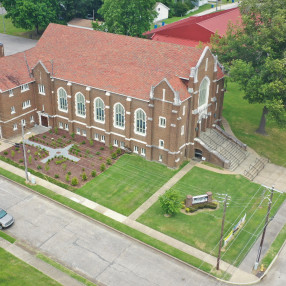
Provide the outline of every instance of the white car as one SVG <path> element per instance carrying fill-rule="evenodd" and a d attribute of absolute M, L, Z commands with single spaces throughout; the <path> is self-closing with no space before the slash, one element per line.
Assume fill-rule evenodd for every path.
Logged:
<path fill-rule="evenodd" d="M 14 222 L 14 218 L 10 215 L 4 210 L 0 208 L 0 229 L 6 228 L 13 224 Z"/>

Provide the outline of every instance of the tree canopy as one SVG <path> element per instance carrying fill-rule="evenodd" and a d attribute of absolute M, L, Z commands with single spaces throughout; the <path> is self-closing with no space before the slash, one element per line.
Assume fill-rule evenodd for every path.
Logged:
<path fill-rule="evenodd" d="M 286 126 L 286 117 L 285 113 L 286 101 L 286 17 L 285 9 L 286 5 L 286 0 L 250 0 L 241 2 L 240 9 L 242 20 L 242 24 L 229 25 L 226 35 L 221 38 L 216 34 L 211 40 L 213 52 L 217 53 L 221 61 L 229 70 L 230 78 L 238 83 L 240 87 L 245 93 L 245 98 L 251 103 L 263 103 L 264 105 L 260 125 L 257 132 L 264 134 L 266 121 L 265 116 L 267 113 L 272 119 L 273 117 L 280 126 Z"/>
<path fill-rule="evenodd" d="M 128 35 L 131 36 L 142 37 L 142 33 L 150 29 L 150 26 L 157 14 L 154 8 L 157 0 L 104 0 L 103 4 L 99 11 L 104 19 L 104 25 L 96 25 L 94 29 L 104 30 L 112 33 Z"/>

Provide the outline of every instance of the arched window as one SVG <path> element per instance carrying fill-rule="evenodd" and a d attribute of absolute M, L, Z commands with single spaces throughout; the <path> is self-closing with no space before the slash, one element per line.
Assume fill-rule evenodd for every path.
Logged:
<path fill-rule="evenodd" d="M 200 85 L 199 92 L 199 107 L 203 106 L 203 105 L 207 104 L 208 100 L 209 92 L 209 82 L 208 78 L 204 78 Z"/>
<path fill-rule="evenodd" d="M 118 103 L 114 105 L 114 126 L 120 128 L 124 129 L 125 125 L 125 110 L 122 104 Z"/>
<path fill-rule="evenodd" d="M 95 121 L 100 122 L 104 122 L 105 120 L 105 115 L 104 110 L 105 106 L 103 100 L 100 98 L 96 98 L 94 102 L 95 112 L 94 116 Z"/>
<path fill-rule="evenodd" d="M 81 93 L 77 93 L 76 96 L 76 114 L 79 116 L 85 117 L 86 114 L 85 99 L 84 95 Z"/>
<path fill-rule="evenodd" d="M 58 109 L 61 111 L 65 111 L 66 113 L 68 109 L 67 102 L 67 95 L 66 91 L 62 88 L 59 88 L 58 91 Z"/>
<path fill-rule="evenodd" d="M 147 134 L 146 133 L 146 113 L 141 109 L 137 109 L 135 113 L 135 133 L 143 135 Z"/>

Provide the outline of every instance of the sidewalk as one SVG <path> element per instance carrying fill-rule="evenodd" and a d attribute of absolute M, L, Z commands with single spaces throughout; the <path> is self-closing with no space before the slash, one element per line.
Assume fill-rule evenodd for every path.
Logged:
<path fill-rule="evenodd" d="M 115 220 L 131 227 L 141 232 L 178 249 L 184 252 L 200 259 L 203 261 L 212 265 L 215 267 L 217 258 L 193 247 L 175 239 L 153 229 L 127 217 L 85 198 L 60 187 L 44 180 L 40 178 L 36 178 L 36 183 L 61 195 L 100 213 Z M 233 275 L 231 281 L 242 283 L 247 282 L 253 282 L 257 280 L 257 277 L 225 262 L 221 260 L 220 266 L 221 270 L 227 271 Z M 17 168 L 2 161 L 0 161 L 0 167 L 18 175 L 25 178 L 25 172 Z M 176 174 L 177 178 L 184 175 L 187 169 L 193 167 L 190 163 L 181 170 Z M 172 182 L 172 177 L 170 180 L 170 185 Z M 238 281 L 234 281 L 233 279 L 239 279 Z M 169 184 L 167 182 L 165 185 Z"/>
<path fill-rule="evenodd" d="M 26 263 L 30 265 L 51 278 L 56 281 L 65 286 L 80 286 L 85 285 L 74 279 L 65 273 L 61 271 L 49 264 L 38 258 L 22 248 L 5 240 L 1 238 L 0 239 L 0 247 Z"/>
<path fill-rule="evenodd" d="M 217 9 L 215 4 L 213 4 L 214 6 L 214 8 L 209 9 L 197 14 L 193 15 L 194 16 L 200 16 L 208 14 L 215 12 L 221 11 L 222 10 L 226 10 L 238 7 L 239 3 L 238 4 L 237 0 L 236 1 L 236 2 L 228 4 L 222 4 L 224 5 L 218 4 Z"/>

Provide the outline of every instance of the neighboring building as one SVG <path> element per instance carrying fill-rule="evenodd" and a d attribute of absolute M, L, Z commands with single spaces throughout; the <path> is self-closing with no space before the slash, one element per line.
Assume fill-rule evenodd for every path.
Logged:
<path fill-rule="evenodd" d="M 155 10 L 158 14 L 156 18 L 155 18 L 153 22 L 155 22 L 153 23 L 159 22 L 168 18 L 170 8 L 167 7 L 167 6 L 160 2 L 156 2 L 155 9 Z"/>
<path fill-rule="evenodd" d="M 184 19 L 152 30 L 144 33 L 147 38 L 157 41 L 163 42 L 172 43 L 194 47 L 200 44 L 200 42 L 206 45 L 210 44 L 210 38 L 217 32 L 221 36 L 226 35 L 227 28 L 229 23 L 241 23 L 241 19 L 240 15 L 239 8 L 235 8 L 226 10 L 215 13 L 209 14 L 202 16 L 195 16 Z"/>
<path fill-rule="evenodd" d="M 207 4 L 208 4 L 208 0 L 193 0 L 193 3 L 197 6 L 199 7 L 204 5 Z"/>
<path fill-rule="evenodd" d="M 149 160 L 158 161 L 172 168 L 178 167 L 185 158 L 193 158 L 196 154 L 222 166 L 226 166 L 226 161 L 201 144 L 196 138 L 204 131 L 215 124 L 220 126 L 224 94 L 224 75 L 216 57 L 212 54 L 208 47 L 201 49 L 147 40 L 97 31 L 91 31 L 54 24 L 50 24 L 36 46 L 28 51 L 0 58 L 0 135 L 7 138 L 20 134 L 22 123 L 29 128 L 36 124 L 48 127 L 58 127 L 74 133 L 122 148 L 128 148 Z"/>

